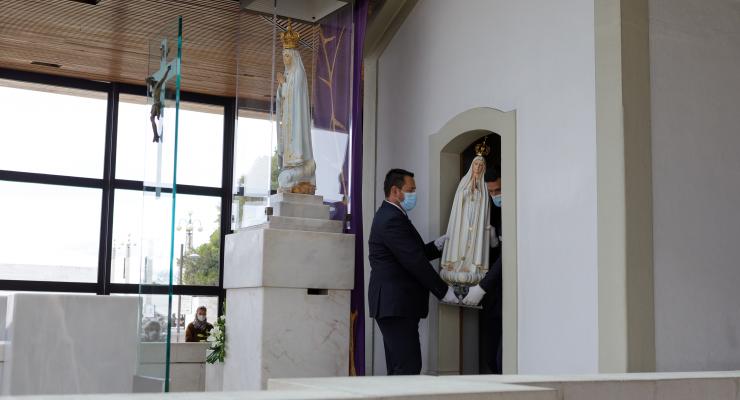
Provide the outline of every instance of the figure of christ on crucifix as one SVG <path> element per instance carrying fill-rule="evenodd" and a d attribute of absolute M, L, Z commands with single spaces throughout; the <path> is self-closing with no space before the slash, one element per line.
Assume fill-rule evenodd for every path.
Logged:
<path fill-rule="evenodd" d="M 156 120 L 161 120 L 164 114 L 166 90 L 165 92 L 166 83 L 169 78 L 169 74 L 172 68 L 172 62 L 167 63 L 167 56 L 169 52 L 165 39 L 160 47 L 161 52 L 160 69 L 152 75 L 145 79 L 149 92 L 152 97 L 152 103 L 150 115 L 150 120 L 153 132 L 153 142 L 158 143 L 162 140 L 162 135 L 159 134 L 159 130 L 157 126 Z"/>

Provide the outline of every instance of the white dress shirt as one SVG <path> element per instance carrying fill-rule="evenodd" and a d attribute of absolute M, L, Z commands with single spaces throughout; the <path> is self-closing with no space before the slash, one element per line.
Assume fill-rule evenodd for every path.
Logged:
<path fill-rule="evenodd" d="M 408 216 L 405 210 L 401 207 L 396 204 L 389 201 L 387 200 L 383 200 L 386 202 L 392 205 L 400 210 L 404 215 Z"/>

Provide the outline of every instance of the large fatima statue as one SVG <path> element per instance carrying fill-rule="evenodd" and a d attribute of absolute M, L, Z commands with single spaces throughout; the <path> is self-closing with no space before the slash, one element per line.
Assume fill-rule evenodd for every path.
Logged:
<path fill-rule="evenodd" d="M 300 54 L 297 48 L 299 41 L 299 34 L 292 29 L 292 25 L 289 20 L 287 30 L 279 35 L 283 43 L 283 60 L 285 67 L 285 74 L 278 76 L 279 85 L 277 91 L 276 101 L 277 135 L 278 145 L 277 149 L 280 172 L 278 178 L 278 192 L 287 192 L 307 194 L 315 194 L 315 172 L 316 166 L 312 151 L 311 128 L 311 114 L 307 78 Z"/>
<path fill-rule="evenodd" d="M 445 244 L 442 255 L 440 275 L 445 281 L 453 286 L 458 297 L 466 295 L 469 287 L 478 284 L 488 270 L 490 233 L 490 209 L 484 177 L 486 166 L 485 157 L 491 149 L 484 142 L 475 146 L 476 155 L 468 171 L 459 184 L 455 194 L 447 229 L 448 240 Z"/>

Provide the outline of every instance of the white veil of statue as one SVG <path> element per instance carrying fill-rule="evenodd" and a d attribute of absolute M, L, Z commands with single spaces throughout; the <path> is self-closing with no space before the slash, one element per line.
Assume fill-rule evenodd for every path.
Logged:
<path fill-rule="evenodd" d="M 276 110 L 278 118 L 278 153 L 282 155 L 282 168 L 302 166 L 308 161 L 313 159 L 311 135 L 311 118 L 309 102 L 309 94 L 306 74 L 299 51 L 294 48 L 283 50 L 291 60 L 290 65 L 286 65 L 285 72 L 285 82 L 278 86 Z"/>
<path fill-rule="evenodd" d="M 468 171 L 459 184 L 455 194 L 447 229 L 448 240 L 445 244 L 441 260 L 441 277 L 450 284 L 469 286 L 477 284 L 485 275 L 488 269 L 490 233 L 490 206 L 484 178 L 485 172 L 485 157 L 477 156 L 473 161 Z"/>

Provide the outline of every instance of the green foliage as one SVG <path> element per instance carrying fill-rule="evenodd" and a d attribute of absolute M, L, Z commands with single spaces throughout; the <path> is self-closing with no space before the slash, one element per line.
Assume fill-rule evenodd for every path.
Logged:
<path fill-rule="evenodd" d="M 201 245 L 194 249 L 193 253 L 184 257 L 183 270 L 183 284 L 190 285 L 218 285 L 219 275 L 220 251 L 220 229 L 216 229 L 211 235 L 209 241 Z"/>

